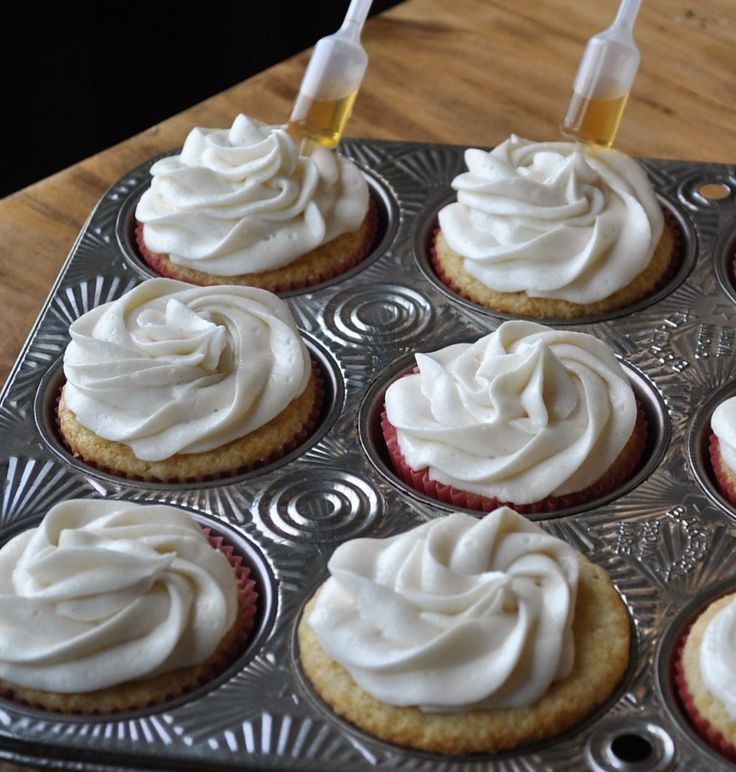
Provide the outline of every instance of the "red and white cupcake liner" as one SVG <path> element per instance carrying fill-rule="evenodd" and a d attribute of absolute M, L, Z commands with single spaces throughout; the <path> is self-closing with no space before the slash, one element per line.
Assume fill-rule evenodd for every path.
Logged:
<path fill-rule="evenodd" d="M 592 485 L 580 491 L 561 496 L 549 496 L 537 502 L 522 504 L 483 496 L 479 494 L 463 491 L 430 479 L 428 469 L 415 470 L 410 467 L 399 446 L 396 429 L 390 422 L 384 409 L 381 415 L 381 427 L 391 462 L 395 471 L 405 484 L 423 494 L 451 506 L 485 512 L 491 511 L 501 506 L 507 506 L 522 514 L 545 514 L 581 505 L 610 493 L 629 479 L 641 461 L 647 441 L 647 418 L 641 406 L 637 401 L 637 419 L 635 427 L 635 442 L 629 452 L 629 461 L 618 468 L 615 473 L 611 472 L 605 474 Z"/>
<path fill-rule="evenodd" d="M 271 291 L 280 293 L 301 289 L 325 282 L 354 268 L 368 256 L 373 248 L 378 225 L 378 217 L 375 203 L 371 198 L 368 214 L 368 233 L 356 253 L 342 262 L 312 278 L 308 281 L 296 281 L 284 277 Z M 176 270 L 168 265 L 161 255 L 150 251 L 145 243 L 143 233 L 144 224 L 136 220 L 135 237 L 137 246 L 142 258 L 151 269 L 161 276 L 206 286 L 210 282 L 186 279 L 179 275 Z M 229 284 L 228 277 L 216 277 L 221 284 Z"/>
<path fill-rule="evenodd" d="M 225 537 L 213 532 L 209 527 L 203 527 L 202 529 L 211 547 L 225 555 L 235 574 L 238 590 L 238 600 L 241 616 L 241 629 L 235 645 L 240 651 L 246 642 L 253 627 L 257 611 L 258 595 L 255 581 L 251 576 L 251 569 L 245 562 L 244 558 L 233 546 L 226 543 Z"/>
<path fill-rule="evenodd" d="M 665 225 L 670 231 L 673 238 L 672 257 L 669 267 L 647 295 L 651 295 L 661 289 L 676 273 L 681 263 L 682 241 L 680 228 L 674 216 L 667 211 L 663 210 Z M 469 301 L 474 302 L 473 298 L 453 281 L 444 270 L 437 252 L 436 241 L 441 228 L 438 223 L 433 230 L 430 251 L 430 258 L 435 272 L 438 277 L 452 292 Z M 734 257 L 734 273 L 736 276 L 736 257 Z"/>
<path fill-rule="evenodd" d="M 151 708 L 181 697 L 201 687 L 218 676 L 238 658 L 245 648 L 255 623 L 259 597 L 255 580 L 251 577 L 250 568 L 244 561 L 244 557 L 236 551 L 234 547 L 226 543 L 224 537 L 211 531 L 207 526 L 201 528 L 211 547 L 224 555 L 234 572 L 237 586 L 239 629 L 227 647 L 223 647 L 197 675 L 196 679 L 179 684 L 173 679 L 167 680 L 167 688 L 153 687 L 146 699 L 121 695 L 118 701 L 119 705 L 111 710 L 115 713 Z M 81 709 L 59 707 L 55 709 L 40 701 L 25 700 L 10 682 L 0 681 L 0 696 L 17 703 L 61 714 L 92 715 L 111 712 L 108 701 L 105 708 L 95 707 L 95 692 L 89 692 L 89 702 Z M 86 698 L 83 692 L 79 697 Z"/>
<path fill-rule="evenodd" d="M 719 490 L 732 506 L 736 507 L 736 484 L 734 480 L 736 473 L 730 471 L 723 458 L 720 451 L 720 443 L 718 437 L 712 433 L 709 442 L 709 454 L 713 471 Z"/>
<path fill-rule="evenodd" d="M 125 479 L 142 482 L 153 482 L 173 485 L 178 484 L 191 484 L 228 479 L 265 466 L 287 455 L 304 443 L 316 428 L 322 411 L 325 397 L 324 379 L 319 365 L 311 358 L 312 371 L 317 380 L 317 391 L 312 409 L 306 421 L 300 429 L 280 447 L 268 456 L 250 464 L 215 474 L 195 476 L 184 478 L 170 478 L 163 480 L 157 477 L 146 477 L 128 474 L 121 470 L 109 467 L 98 462 L 93 458 L 81 454 L 72 448 L 62 432 L 58 415 L 58 408 L 64 383 L 59 389 L 55 402 L 55 421 L 57 434 L 67 451 L 87 465 L 102 472 Z"/>

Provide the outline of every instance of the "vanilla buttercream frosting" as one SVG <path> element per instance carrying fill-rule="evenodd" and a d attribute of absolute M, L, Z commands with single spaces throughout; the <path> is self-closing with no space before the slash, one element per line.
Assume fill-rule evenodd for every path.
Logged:
<path fill-rule="evenodd" d="M 606 344 L 590 334 L 552 329 L 529 321 L 507 321 L 495 331 L 473 343 L 454 344 L 433 353 L 415 355 L 418 372 L 406 375 L 391 384 L 384 399 L 387 418 L 396 429 L 399 447 L 408 465 L 416 471 L 427 469 L 430 479 L 463 491 L 518 504 L 530 504 L 546 498 L 583 490 L 595 482 L 607 471 L 631 437 L 638 414 L 634 392 L 619 362 Z"/>
<path fill-rule="evenodd" d="M 154 253 L 167 254 L 173 264 L 224 277 L 264 271 L 282 266 L 342 234 L 358 229 L 369 208 L 368 186 L 362 174 L 353 163 L 320 146 L 313 149 L 309 156 L 300 154 L 298 145 L 283 126 L 270 126 L 240 114 L 229 129 L 195 128 L 190 132 L 180 154 L 157 161 L 151 168 L 152 182 L 137 204 L 136 219 L 144 225 L 143 236 L 146 247 Z"/>
<path fill-rule="evenodd" d="M 86 692 L 199 664 L 210 658 L 237 617 L 237 585 L 233 570 L 225 556 L 214 549 L 190 515 L 169 505 L 143 506 L 127 502 L 92 500 L 70 500 L 52 507 L 39 526 L 19 534 L 0 549 L 0 677 L 19 686 L 57 692 Z"/>
<path fill-rule="evenodd" d="M 736 470 L 736 397 L 731 397 L 718 405 L 711 418 L 711 427 L 719 442 L 720 455 L 727 466 L 732 470 Z"/>
<path fill-rule="evenodd" d="M 354 539 L 339 546 L 328 563 L 331 576 L 323 586 L 308 621 L 326 653 L 345 668 L 359 687 L 386 704 L 403 706 L 415 705 L 426 711 L 447 711 L 478 708 L 506 708 L 532 705 L 554 682 L 570 674 L 574 661 L 573 623 L 579 568 L 576 551 L 505 506 L 479 519 L 460 512 L 440 518 L 388 539 Z"/>
<path fill-rule="evenodd" d="M 439 225 L 450 248 L 463 257 L 466 271 L 485 286 L 499 292 L 525 291 L 531 297 L 559 299 L 582 304 L 600 301 L 627 285 L 649 265 L 663 230 L 663 216 L 650 182 L 637 162 L 615 149 L 583 153 L 571 142 L 532 142 L 513 135 L 490 152 L 469 148 L 464 155 L 468 170 L 455 178 L 452 184 L 457 191 L 457 201 L 439 211 Z"/>
<path fill-rule="evenodd" d="M 64 400 L 79 422 L 103 439 L 124 443 L 143 461 L 159 461 L 179 453 L 188 454 L 204 452 L 223 445 L 266 425 L 304 391 L 311 374 L 311 360 L 286 303 L 268 291 L 242 286 L 197 287 L 168 279 L 148 279 L 118 299 L 92 309 L 70 325 L 71 341 L 64 354 Z"/>
<path fill-rule="evenodd" d="M 729 603 L 716 614 L 708 623 L 704 631 L 699 656 L 700 669 L 705 685 L 722 703 L 732 719 L 736 721 L 736 600 Z"/>

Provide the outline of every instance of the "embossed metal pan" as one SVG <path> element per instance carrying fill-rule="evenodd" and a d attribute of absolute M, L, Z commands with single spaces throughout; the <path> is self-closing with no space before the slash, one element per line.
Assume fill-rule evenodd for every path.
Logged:
<path fill-rule="evenodd" d="M 35 523 L 52 504 L 73 496 L 168 502 L 220 522 L 255 560 L 261 588 L 270 602 L 255 640 L 236 666 L 212 684 L 180 701 L 133 714 L 87 718 L 61 717 L 0 700 L 0 756 L 66 768 L 395 769 L 444 771 L 571 769 L 631 770 L 728 768 L 698 738 L 682 716 L 671 684 L 671 661 L 678 632 L 700 604 L 736 584 L 732 555 L 736 544 L 735 511 L 717 494 L 704 450 L 711 412 L 719 396 L 735 391 L 736 290 L 730 268 L 736 245 L 736 176 L 733 166 L 644 160 L 662 204 L 679 225 L 683 251 L 677 276 L 652 298 L 625 312 L 572 325 L 607 340 L 623 360 L 654 429 L 646 461 L 629 487 L 593 505 L 539 522 L 607 568 L 630 611 L 634 634 L 631 669 L 613 698 L 581 725 L 553 740 L 500 755 L 456 758 L 415 753 L 382 743 L 338 719 L 321 703 L 301 674 L 293 629 L 304 602 L 325 577 L 327 560 L 338 543 L 354 536 L 394 534 L 447 510 L 406 489 L 386 466 L 375 424 L 381 392 L 416 350 L 430 350 L 493 330 L 503 319 L 452 295 L 433 276 L 425 247 L 439 207 L 451 194 L 449 182 L 462 168 L 462 147 L 357 140 L 344 143 L 341 150 L 364 169 L 381 216 L 376 248 L 361 266 L 326 284 L 286 295 L 328 385 L 329 399 L 316 437 L 276 464 L 236 478 L 203 485 L 152 485 L 120 480 L 70 460 L 55 436 L 49 411 L 70 322 L 90 308 L 119 296 L 148 274 L 131 241 L 134 204 L 148 180 L 149 162 L 130 172 L 106 193 L 86 224 L 0 397 L 1 462 L 4 482 L 0 508 L 0 541 Z"/>

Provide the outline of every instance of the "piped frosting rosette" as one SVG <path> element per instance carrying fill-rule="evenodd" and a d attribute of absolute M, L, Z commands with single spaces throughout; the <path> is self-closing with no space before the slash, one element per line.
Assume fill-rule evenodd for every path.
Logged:
<path fill-rule="evenodd" d="M 614 150 L 583 154 L 570 142 L 531 142 L 514 135 L 490 152 L 470 148 L 464 155 L 468 171 L 454 178 L 452 185 L 458 192 L 457 201 L 439 211 L 440 228 L 450 248 L 465 259 L 465 271 L 491 290 L 502 292 L 525 291 L 530 297 L 559 299 L 579 304 L 588 304 L 603 300 L 627 285 L 649 265 L 664 228 L 662 212 L 644 171 L 632 158 Z"/>
<path fill-rule="evenodd" d="M 90 500 L 70 500 L 52 508 L 39 526 L 17 535 L 0 550 L 0 677 L 15 686 L 65 693 L 83 693 L 202 664 L 211 657 L 238 617 L 238 577 L 224 553 L 212 548 L 205 534 L 187 513 L 169 506 L 142 506 L 125 502 Z"/>
<path fill-rule="evenodd" d="M 265 290 L 239 286 L 198 287 L 167 279 L 151 279 L 134 288 L 120 299 L 95 308 L 76 320 L 70 327 L 71 342 L 64 355 L 64 401 L 80 423 L 102 438 L 128 445 L 139 460 L 155 461 L 179 454 L 195 454 L 218 448 L 267 424 L 304 391 L 312 371 L 311 360 L 286 303 Z"/>
<path fill-rule="evenodd" d="M 299 154 L 299 147 L 282 126 L 270 126 L 240 114 L 229 129 L 195 128 L 190 132 L 180 154 L 157 161 L 151 169 L 152 183 L 136 207 L 136 219 L 143 224 L 144 247 L 156 254 L 166 254 L 172 263 L 223 278 L 282 267 L 313 249 L 359 227 L 369 208 L 368 186 L 356 165 L 319 146 L 308 155 Z"/>
<path fill-rule="evenodd" d="M 407 483 L 441 500 L 471 508 L 488 509 L 505 502 L 520 506 L 585 492 L 597 497 L 604 492 L 598 481 L 619 485 L 621 474 L 631 473 L 643 451 L 646 430 L 632 388 L 619 362 L 605 343 L 588 334 L 556 330 L 528 321 L 510 321 L 474 343 L 455 344 L 430 354 L 416 354 L 417 370 L 394 381 L 386 391 L 383 427 L 394 468 Z M 619 457 L 628 446 L 624 460 Z M 607 474 L 616 466 L 616 475 Z"/>
<path fill-rule="evenodd" d="M 448 711 L 477 708 L 503 708 L 530 705 L 542 696 L 554 681 L 565 678 L 571 671 L 575 655 L 572 631 L 579 567 L 576 551 L 509 509 L 501 508 L 479 520 L 459 512 L 433 521 L 389 539 L 357 539 L 339 546 L 329 563 L 331 578 L 323 585 L 308 621 L 328 656 L 341 664 L 361 688 L 387 705 L 415 705 L 426 711 Z"/>

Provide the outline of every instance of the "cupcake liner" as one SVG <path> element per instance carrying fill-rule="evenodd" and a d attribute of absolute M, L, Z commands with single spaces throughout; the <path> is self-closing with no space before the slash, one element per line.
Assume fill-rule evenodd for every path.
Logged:
<path fill-rule="evenodd" d="M 24 705 L 61 714 L 90 715 L 113 713 L 150 708 L 180 697 L 204 685 L 218 676 L 237 659 L 244 650 L 254 625 L 258 607 L 258 593 L 255 581 L 251 578 L 250 569 L 240 554 L 219 535 L 206 528 L 202 530 L 212 548 L 222 553 L 228 561 L 235 575 L 238 595 L 238 629 L 227 632 L 217 649 L 204 663 L 157 676 L 126 682 L 95 692 L 70 693 L 48 692 L 14 687 L 12 683 L 0 680 L 0 697 Z M 125 690 L 128 684 L 140 686 L 145 696 L 139 691 L 130 692 Z M 177 682 L 176 673 L 182 674 Z"/>
<path fill-rule="evenodd" d="M 430 249 L 430 256 L 432 265 L 437 276 L 453 293 L 469 301 L 474 302 L 471 297 L 450 278 L 446 273 L 440 261 L 437 251 L 436 244 L 436 240 L 440 230 L 439 225 L 436 225 L 432 233 L 432 243 Z"/>
<path fill-rule="evenodd" d="M 629 479 L 641 461 L 646 445 L 648 431 L 646 415 L 637 400 L 637 418 L 632 438 L 625 458 L 617 458 L 612 468 L 597 481 L 583 490 L 560 496 L 549 496 L 537 502 L 520 504 L 465 491 L 431 480 L 427 468 L 417 471 L 410 467 L 399 446 L 396 429 L 390 422 L 384 409 L 381 415 L 381 426 L 388 453 L 395 472 L 405 484 L 429 497 L 455 507 L 487 512 L 502 506 L 507 506 L 522 514 L 544 514 L 581 505 L 610 493 Z"/>
<path fill-rule="evenodd" d="M 694 623 L 690 623 L 681 635 L 676 645 L 675 658 L 673 666 L 675 683 L 682 706 L 686 715 L 701 736 L 701 738 L 717 752 L 732 761 L 736 762 L 736 746 L 732 743 L 703 717 L 698 710 L 688 686 L 684 666 L 682 659 L 686 642 Z"/>
<path fill-rule="evenodd" d="M 267 289 L 273 292 L 286 292 L 302 289 L 331 279 L 352 269 L 365 259 L 372 250 L 376 235 L 378 226 L 377 206 L 371 197 L 368 212 L 368 232 L 363 242 L 355 253 L 347 259 L 312 275 L 308 281 L 292 280 L 286 276 L 282 277 L 272 286 Z M 199 280 L 182 276 L 177 270 L 164 260 L 163 256 L 149 250 L 145 244 L 143 234 L 144 223 L 136 220 L 135 235 L 135 240 L 142 259 L 154 271 L 158 274 L 165 277 L 189 282 L 193 284 L 206 285 L 210 283 L 204 279 Z M 200 272 L 217 280 L 217 283 L 226 284 L 231 283 L 235 277 L 218 277 L 200 270 Z M 288 269 L 289 263 L 282 268 Z M 254 277 L 260 274 L 254 273 Z M 295 262 L 301 258 L 296 258 Z"/>
<path fill-rule="evenodd" d="M 669 229 L 673 239 L 672 256 L 666 271 L 659 278 L 654 286 L 640 300 L 650 296 L 657 292 L 671 280 L 679 268 L 682 258 L 682 249 L 683 243 L 681 230 L 675 217 L 667 210 L 663 209 L 662 213 L 665 221 L 665 227 Z M 469 301 L 479 305 L 473 298 L 453 281 L 446 273 L 438 256 L 436 244 L 437 237 L 441 229 L 438 223 L 432 231 L 432 243 L 430 247 L 430 257 L 432 265 L 437 276 L 452 292 Z M 736 255 L 734 261 L 734 273 L 736 276 Z M 586 304 L 574 304 L 583 307 Z"/>
<path fill-rule="evenodd" d="M 67 451 L 87 465 L 101 472 L 136 482 L 152 482 L 164 484 L 192 484 L 223 480 L 258 469 L 280 459 L 300 446 L 312 433 L 316 427 L 323 409 L 325 394 L 324 381 L 321 369 L 314 359 L 310 359 L 312 372 L 317 380 L 315 400 L 309 415 L 300 429 L 280 447 L 276 449 L 267 457 L 240 467 L 210 475 L 203 475 L 180 478 L 174 477 L 165 479 L 155 476 L 143 476 L 130 474 L 118 469 L 107 466 L 71 447 L 62 430 L 59 419 L 58 408 L 65 382 L 62 382 L 54 402 L 54 410 L 56 433 Z"/>
<path fill-rule="evenodd" d="M 715 434 L 711 434 L 709 442 L 709 454 L 713 471 L 719 490 L 731 505 L 736 507 L 736 480 L 734 474 L 726 464 L 720 452 L 720 443 L 718 438 Z"/>

